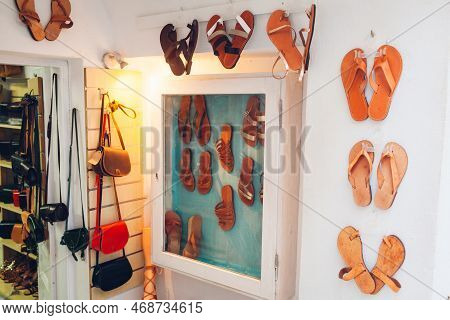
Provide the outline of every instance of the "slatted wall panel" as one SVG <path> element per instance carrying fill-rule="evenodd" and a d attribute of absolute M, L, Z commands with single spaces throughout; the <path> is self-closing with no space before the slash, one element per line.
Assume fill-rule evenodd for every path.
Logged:
<path fill-rule="evenodd" d="M 142 217 L 145 199 L 140 162 L 140 130 L 142 122 L 142 100 L 138 92 L 141 92 L 141 76 L 139 72 L 119 70 L 108 70 L 89 68 L 85 70 L 85 87 L 87 139 L 87 156 L 88 160 L 96 148 L 98 141 L 101 106 L 101 99 L 100 90 L 106 90 L 112 100 L 117 100 L 126 106 L 133 108 L 137 114 L 137 119 L 131 119 L 127 117 L 119 110 L 114 114 L 120 128 L 126 148 L 130 154 L 132 169 L 129 175 L 116 179 L 117 190 L 123 219 L 127 224 L 130 235 L 125 251 L 134 271 L 133 276 L 126 284 L 115 290 L 108 292 L 104 292 L 96 288 L 91 288 L 91 299 L 107 299 L 144 283 L 144 258 L 142 250 Z M 101 224 L 107 224 L 117 220 L 117 212 L 111 178 L 105 177 L 104 182 Z M 91 235 L 95 226 L 96 198 L 95 173 L 88 167 L 88 192 L 89 214 L 89 227 Z M 120 142 L 113 124 L 111 120 L 112 132 L 112 145 L 120 148 Z M 100 255 L 100 263 L 119 257 L 123 253 L 119 252 L 108 255 Z M 95 264 L 95 251 L 90 249 L 90 257 L 91 275 Z"/>

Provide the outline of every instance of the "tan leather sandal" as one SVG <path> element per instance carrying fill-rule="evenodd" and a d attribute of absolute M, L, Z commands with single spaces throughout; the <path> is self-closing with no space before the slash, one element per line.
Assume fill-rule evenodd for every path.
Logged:
<path fill-rule="evenodd" d="M 378 293 L 386 283 L 389 288 L 395 292 L 399 291 L 401 287 L 400 283 L 395 279 L 391 277 L 399 270 L 405 259 L 405 247 L 399 238 L 391 234 L 390 236 L 384 237 L 379 248 L 377 261 L 375 266 L 371 272 L 374 278 L 376 287 L 372 294 Z"/>
<path fill-rule="evenodd" d="M 231 230 L 233 228 L 235 221 L 234 203 L 233 198 L 233 188 L 229 185 L 225 185 L 222 189 L 222 201 L 218 203 L 215 207 L 215 213 L 218 218 L 218 222 L 220 227 L 225 231 Z"/>
<path fill-rule="evenodd" d="M 173 211 L 167 211 L 165 215 L 165 230 L 167 238 L 167 251 L 176 254 L 180 254 L 180 247 L 182 231 L 182 227 L 181 218 L 178 214 Z"/>
<path fill-rule="evenodd" d="M 183 251 L 183 256 L 193 259 L 195 259 L 199 256 L 200 252 L 200 243 L 202 236 L 202 217 L 198 215 L 193 215 L 195 216 L 190 217 L 188 221 L 188 239 L 185 247 Z"/>
<path fill-rule="evenodd" d="M 370 182 L 370 177 L 372 169 L 372 165 L 374 160 L 374 149 L 372 143 L 366 140 L 363 140 L 356 143 L 349 152 L 348 179 L 352 187 L 354 202 L 359 206 L 368 206 L 372 200 Z"/>
<path fill-rule="evenodd" d="M 35 9 L 35 0 L 16 0 L 16 5 L 19 12 L 19 17 L 22 22 L 27 25 L 30 34 L 35 41 L 42 41 L 45 37 L 45 33 L 43 28 L 40 22 L 40 19 Z"/>
<path fill-rule="evenodd" d="M 242 162 L 241 169 L 240 177 L 238 185 L 238 193 L 241 200 L 245 205 L 250 206 L 254 203 L 255 192 L 253 184 L 253 174 L 254 162 L 251 157 L 244 157 Z"/>
<path fill-rule="evenodd" d="M 234 165 L 234 158 L 231 146 L 233 131 L 231 125 L 227 124 L 224 124 L 221 129 L 221 134 L 220 139 L 217 140 L 216 145 L 216 149 L 221 166 L 229 173 L 233 171 Z"/>
<path fill-rule="evenodd" d="M 62 29 L 68 29 L 73 26 L 73 22 L 70 17 L 71 9 L 71 5 L 69 0 L 51 0 L 51 18 L 45 29 L 45 36 L 47 40 L 52 41 L 56 40 L 60 34 Z"/>
<path fill-rule="evenodd" d="M 371 294 L 375 289 L 375 281 L 365 264 L 363 259 L 362 248 L 362 244 L 358 230 L 350 226 L 346 226 L 339 234 L 337 241 L 338 250 L 345 263 L 348 267 L 341 269 L 339 273 L 339 278 L 348 281 L 353 279 L 361 291 L 366 294 Z"/>
<path fill-rule="evenodd" d="M 376 193 L 374 202 L 377 207 L 381 209 L 387 209 L 391 207 L 397 193 L 400 184 L 406 172 L 408 164 L 408 158 L 405 149 L 395 142 L 389 142 L 385 147 L 377 170 L 378 184 L 378 189 Z"/>
<path fill-rule="evenodd" d="M 180 174 L 179 176 L 182 183 L 186 190 L 193 192 L 195 188 L 195 179 L 192 172 L 191 165 L 191 149 L 187 148 L 183 148 L 182 155 L 180 161 Z"/>
<path fill-rule="evenodd" d="M 199 173 L 198 181 L 197 186 L 199 193 L 204 195 L 208 193 L 210 190 L 212 186 L 211 163 L 211 154 L 207 151 L 203 151 L 200 156 Z"/>

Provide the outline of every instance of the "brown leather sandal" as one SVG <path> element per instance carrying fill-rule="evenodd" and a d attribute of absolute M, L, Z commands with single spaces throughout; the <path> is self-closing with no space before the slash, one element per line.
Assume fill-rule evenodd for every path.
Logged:
<path fill-rule="evenodd" d="M 182 96 L 180 106 L 180 110 L 178 113 L 178 130 L 180 137 L 181 137 L 184 144 L 189 144 L 191 140 L 192 131 L 190 121 L 190 112 L 191 100 L 191 96 Z"/>
<path fill-rule="evenodd" d="M 191 149 L 187 148 L 184 148 L 182 152 L 182 156 L 180 160 L 180 179 L 182 182 L 185 189 L 191 192 L 193 192 L 195 188 L 195 181 L 191 168 Z"/>
<path fill-rule="evenodd" d="M 230 47 L 225 55 L 223 64 L 225 68 L 230 69 L 234 68 L 237 63 L 244 48 L 247 43 L 252 35 L 254 27 L 254 16 L 250 11 L 247 10 L 241 13 L 241 15 L 236 17 L 237 22 L 234 28 L 227 33 L 233 37 Z"/>
<path fill-rule="evenodd" d="M 229 52 L 231 47 L 231 43 L 228 34 L 227 34 L 225 25 L 221 17 L 217 15 L 213 15 L 215 16 L 211 17 L 207 24 L 206 30 L 208 42 L 210 43 L 213 49 L 214 55 L 218 57 L 221 64 L 225 67 L 224 63 L 225 57 L 227 52 Z"/>
<path fill-rule="evenodd" d="M 366 206 L 370 204 L 372 197 L 370 182 L 370 177 L 372 170 L 372 166 L 374 159 L 374 149 L 372 143 L 367 140 L 362 140 L 355 144 L 350 151 L 348 161 L 349 162 L 348 169 L 348 179 L 352 187 L 354 202 L 359 206 Z"/>
<path fill-rule="evenodd" d="M 166 212 L 165 217 L 165 230 L 167 238 L 167 251 L 175 254 L 179 254 L 181 241 L 182 229 L 181 217 L 175 212 L 170 210 Z"/>
<path fill-rule="evenodd" d="M 232 136 L 232 127 L 228 124 L 223 124 L 221 131 L 221 135 L 220 139 L 216 143 L 216 150 L 222 167 L 229 173 L 233 171 L 234 165 L 234 159 L 231 146 Z"/>
<path fill-rule="evenodd" d="M 52 41 L 56 40 L 60 34 L 62 29 L 68 29 L 73 26 L 73 22 L 70 17 L 71 9 L 71 5 L 69 0 L 51 0 L 51 18 L 45 29 L 45 36 L 47 40 Z"/>
<path fill-rule="evenodd" d="M 222 201 L 218 203 L 215 207 L 215 213 L 218 218 L 218 223 L 222 230 L 227 231 L 232 229 L 234 225 L 235 221 L 234 203 L 233 198 L 233 188 L 229 185 L 223 186 L 221 191 Z"/>
<path fill-rule="evenodd" d="M 374 292 L 375 288 L 375 281 L 370 272 L 368 271 L 363 259 L 362 248 L 362 244 L 358 230 L 350 226 L 346 226 L 339 234 L 337 242 L 338 249 L 345 263 L 348 267 L 341 269 L 339 273 L 339 278 L 348 281 L 354 279 L 356 284 L 363 293 L 370 294 Z"/>
<path fill-rule="evenodd" d="M 183 256 L 193 259 L 195 259 L 199 256 L 200 252 L 200 244 L 202 236 L 202 217 L 198 215 L 193 215 L 195 216 L 190 217 L 188 221 L 188 239 L 185 247 L 183 251 Z"/>
<path fill-rule="evenodd" d="M 40 19 L 35 9 L 35 0 L 16 0 L 16 5 L 18 9 L 19 13 L 19 17 L 22 22 L 27 25 L 29 31 L 32 37 L 36 41 L 40 41 L 44 39 L 46 35 L 42 26 L 40 22 Z"/>
<path fill-rule="evenodd" d="M 263 112 L 259 112 L 257 115 L 258 126 L 257 131 L 257 141 L 260 145 L 264 146 L 265 136 L 265 113 Z"/>
<path fill-rule="evenodd" d="M 197 187 L 200 194 L 207 194 L 210 190 L 212 186 L 211 163 L 211 157 L 210 152 L 206 151 L 201 153 L 200 157 L 199 172 L 198 183 Z"/>
<path fill-rule="evenodd" d="M 251 96 L 247 102 L 246 111 L 244 112 L 242 129 L 241 134 L 245 142 L 250 146 L 255 147 L 257 142 L 258 130 L 258 120 L 259 108 L 260 102 L 258 96 Z"/>
<path fill-rule="evenodd" d="M 194 119 L 194 128 L 198 142 L 202 146 L 206 145 L 210 141 L 211 131 L 210 122 L 208 117 L 206 104 L 204 95 L 195 95 L 194 98 L 194 104 L 196 109 L 196 113 Z"/>
<path fill-rule="evenodd" d="M 309 27 L 307 31 L 305 28 L 301 29 L 299 33 L 303 44 L 305 48 L 304 52 L 305 66 L 305 72 L 307 71 L 309 67 L 310 55 L 310 50 L 313 36 L 314 32 L 315 23 L 316 11 L 316 5 L 312 4 L 309 10 L 306 11 L 306 14 L 309 19 Z M 303 34 L 304 32 L 307 32 L 306 40 Z"/>
<path fill-rule="evenodd" d="M 185 66 L 180 56 L 180 55 L 183 50 L 184 46 L 180 46 L 180 42 L 177 39 L 177 33 L 174 26 L 172 24 L 168 24 L 161 30 L 160 37 L 160 43 L 164 54 L 165 60 L 169 65 L 173 74 L 177 76 L 184 74 L 185 70 Z"/>
<path fill-rule="evenodd" d="M 371 294 L 375 294 L 379 292 L 385 284 L 395 292 L 399 291 L 401 287 L 400 283 L 395 279 L 391 277 L 399 270 L 405 259 L 405 247 L 399 238 L 391 234 L 390 236 L 384 237 L 379 248 L 377 261 L 375 266 L 371 272 L 375 280 L 375 289 Z"/>
<path fill-rule="evenodd" d="M 254 203 L 254 193 L 255 193 L 252 179 L 253 169 L 253 159 L 250 157 L 244 157 L 242 162 L 241 169 L 240 177 L 238 185 L 238 193 L 241 200 L 245 205 L 250 206 Z"/>

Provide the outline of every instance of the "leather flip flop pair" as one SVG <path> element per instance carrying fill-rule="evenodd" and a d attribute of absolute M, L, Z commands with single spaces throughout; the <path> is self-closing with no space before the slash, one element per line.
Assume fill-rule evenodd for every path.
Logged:
<path fill-rule="evenodd" d="M 316 10 L 316 6 L 312 5 L 309 11 L 306 12 L 309 19 L 309 29 L 302 28 L 299 33 L 304 47 L 303 55 L 296 45 L 297 34 L 295 29 L 292 26 L 289 19 L 289 14 L 285 11 L 281 10 L 277 10 L 272 13 L 267 23 L 266 31 L 271 41 L 279 51 L 278 56 L 272 68 L 272 73 L 275 79 L 284 79 L 289 71 L 299 73 L 299 79 L 301 80 L 305 72 L 309 66 L 310 54 L 310 48 L 314 30 Z M 274 74 L 274 70 L 276 65 L 280 60 L 284 63 L 285 71 L 284 75 L 280 77 Z M 307 33 L 306 40 L 304 35 L 305 31 Z"/>
<path fill-rule="evenodd" d="M 252 178 L 254 163 L 253 159 L 250 157 L 244 157 L 242 163 L 240 177 L 238 185 L 238 193 L 241 200 L 245 205 L 250 206 L 253 204 L 255 194 Z"/>
<path fill-rule="evenodd" d="M 212 186 L 211 163 L 211 157 L 209 151 L 205 151 L 200 154 L 199 175 L 197 185 L 198 190 L 200 194 L 207 194 L 210 190 Z M 192 154 L 191 149 L 185 148 L 182 152 L 182 156 L 180 162 L 180 179 L 185 189 L 191 192 L 195 191 L 195 179 L 193 174 L 191 165 L 192 161 Z"/>
<path fill-rule="evenodd" d="M 227 124 L 224 124 L 221 129 L 221 136 L 217 141 L 215 145 L 219 160 L 221 165 L 223 169 L 229 173 L 233 171 L 234 167 L 234 158 L 231 146 L 233 131 L 231 125 Z"/>
<path fill-rule="evenodd" d="M 63 28 L 67 29 L 73 27 L 73 22 L 70 17 L 71 9 L 71 5 L 69 0 L 51 0 L 51 17 L 49 22 L 44 30 L 40 22 L 40 18 L 36 12 L 34 0 L 16 0 L 16 6 L 19 12 L 19 17 L 22 22 L 27 25 L 29 31 L 32 37 L 36 41 L 40 41 L 45 38 L 50 41 L 53 41 L 57 39 L 60 33 Z"/>
<path fill-rule="evenodd" d="M 407 170 L 408 160 L 407 154 L 403 147 L 394 142 L 389 142 L 385 147 L 381 157 L 377 171 L 378 187 L 375 197 L 375 206 L 381 209 L 387 209 L 391 207 L 397 193 L 400 184 Z M 372 194 L 370 184 L 370 179 L 374 158 L 374 148 L 372 142 L 363 140 L 356 143 L 349 152 L 348 179 L 352 187 L 353 197 L 356 204 L 360 206 L 366 206 L 370 204 L 372 199 Z"/>
<path fill-rule="evenodd" d="M 222 230 L 227 231 L 231 230 L 235 223 L 235 216 L 233 196 L 233 190 L 230 185 L 226 185 L 222 187 L 221 193 L 222 201 L 218 203 L 215 207 L 215 213 L 218 219 L 218 223 Z"/>
<path fill-rule="evenodd" d="M 195 95 L 194 98 L 194 104 L 196 111 L 194 119 L 194 130 L 198 141 L 201 146 L 205 145 L 209 142 L 211 134 L 211 128 L 206 106 L 205 97 L 202 95 Z M 180 111 L 178 113 L 178 131 L 180 136 L 185 144 L 189 144 L 191 140 L 192 132 L 190 120 L 191 96 L 183 96 L 181 99 Z"/>
<path fill-rule="evenodd" d="M 234 29 L 231 30 L 227 33 L 225 24 L 220 16 L 216 15 L 210 18 L 207 24 L 206 30 L 208 42 L 210 43 L 213 49 L 214 53 L 225 68 L 230 69 L 234 68 L 237 63 L 244 48 L 253 33 L 254 25 L 254 16 L 250 11 L 246 10 L 236 17 L 237 22 Z"/>
<path fill-rule="evenodd" d="M 242 129 L 241 134 L 245 142 L 250 146 L 255 147 L 258 142 L 262 145 L 264 145 L 265 132 L 264 134 L 265 127 L 264 120 L 265 122 L 265 117 L 264 113 L 260 111 L 260 101 L 258 96 L 251 96 L 247 103 L 246 111 L 244 112 Z"/>
<path fill-rule="evenodd" d="M 344 261 L 347 266 L 340 270 L 339 274 L 339 278 L 348 281 L 354 279 L 361 292 L 368 294 L 375 294 L 379 292 L 386 283 L 394 292 L 398 292 L 401 287 L 400 283 L 392 277 L 399 270 L 405 259 L 405 247 L 398 237 L 391 235 L 384 238 L 379 248 L 377 261 L 375 266 L 370 273 L 364 262 L 362 250 L 362 243 L 360 238 L 359 231 L 352 227 L 348 226 L 341 230 L 338 237 L 337 244 L 339 252 Z"/>
<path fill-rule="evenodd" d="M 348 104 L 352 118 L 357 121 L 363 121 L 369 117 L 373 120 L 380 121 L 386 118 L 388 114 L 393 94 L 396 88 L 400 78 L 402 70 L 402 59 L 400 54 L 394 47 L 387 45 L 383 45 L 378 50 L 375 58 L 373 67 L 369 77 L 369 82 L 374 92 L 369 105 L 365 96 L 365 90 L 367 82 L 367 60 L 363 50 L 358 48 L 350 51 L 345 55 L 341 65 L 341 76 L 344 88 L 346 93 Z"/>
<path fill-rule="evenodd" d="M 160 42 L 164 55 L 166 61 L 169 65 L 173 74 L 177 76 L 181 76 L 186 72 L 189 76 L 192 64 L 192 59 L 198 40 L 198 20 L 193 20 L 192 24 L 188 24 L 187 27 L 191 30 L 185 38 L 178 41 L 176 29 L 172 24 L 168 24 L 161 30 L 160 37 Z M 186 62 L 186 66 L 180 56 L 182 52 Z M 189 44 L 187 41 L 189 38 Z"/>

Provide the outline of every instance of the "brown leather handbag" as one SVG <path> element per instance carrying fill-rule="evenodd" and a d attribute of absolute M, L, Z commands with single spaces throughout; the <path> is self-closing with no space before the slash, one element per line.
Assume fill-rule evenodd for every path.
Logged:
<path fill-rule="evenodd" d="M 120 130 L 114 116 L 114 111 L 118 109 L 110 107 L 110 112 L 106 113 L 104 109 L 105 105 L 105 97 L 109 98 L 108 94 L 102 94 L 102 105 L 100 121 L 100 129 L 99 142 L 97 150 L 88 161 L 92 165 L 95 172 L 103 176 L 122 177 L 128 175 L 131 170 L 131 166 L 129 154 L 126 150 Z M 118 135 L 122 149 L 118 148 L 110 147 L 111 141 L 110 114 Z M 106 145 L 106 140 L 109 143 Z M 106 129 L 108 125 L 108 130 Z"/>

